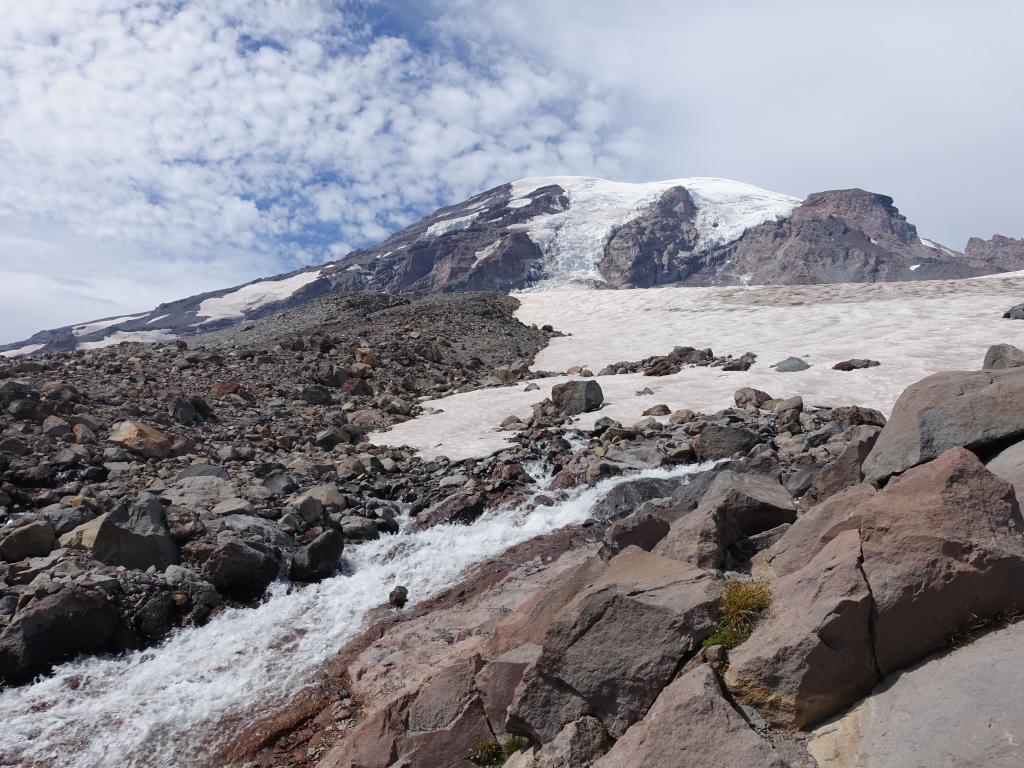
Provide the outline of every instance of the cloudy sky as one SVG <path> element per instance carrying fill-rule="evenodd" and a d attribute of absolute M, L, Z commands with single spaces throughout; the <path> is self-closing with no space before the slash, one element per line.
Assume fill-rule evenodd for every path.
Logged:
<path fill-rule="evenodd" d="M 923 235 L 960 249 L 970 235 L 1024 235 L 1018 180 L 1023 177 L 1024 83 L 1024 5 L 1014 0 L 973 3 L 930 1 L 822 3 L 816 0 L 732 3 L 574 0 L 350 2 L 326 0 L 2 0 L 4 20 L 0 27 L 0 342 L 24 338 L 40 328 L 143 310 L 168 300 L 329 259 L 384 236 L 437 207 L 498 183 L 527 175 L 575 172 L 632 181 L 702 175 L 735 178 L 796 196 L 823 189 L 857 186 L 890 194 Z"/>

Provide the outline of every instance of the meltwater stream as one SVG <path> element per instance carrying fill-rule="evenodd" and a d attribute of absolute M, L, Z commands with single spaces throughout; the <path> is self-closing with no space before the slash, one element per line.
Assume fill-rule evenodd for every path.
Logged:
<path fill-rule="evenodd" d="M 288 594 L 285 584 L 273 586 L 265 603 L 256 608 L 227 610 L 203 627 L 179 631 L 158 647 L 111 657 L 84 658 L 58 667 L 52 675 L 35 683 L 0 693 L 0 766 L 51 765 L 67 768 L 186 768 L 192 755 L 209 757 L 229 735 L 223 724 L 240 718 L 246 722 L 284 705 L 312 678 L 317 669 L 360 629 L 366 611 L 383 603 L 393 585 L 407 585 L 412 602 L 427 599 L 454 583 L 468 566 L 495 556 L 522 541 L 586 519 L 591 508 L 614 486 L 638 477 L 680 477 L 699 469 L 691 466 L 665 470 L 650 470 L 607 480 L 552 507 L 524 505 L 491 513 L 469 526 L 441 526 L 417 533 L 401 533 L 348 549 L 345 562 L 351 572 Z"/>

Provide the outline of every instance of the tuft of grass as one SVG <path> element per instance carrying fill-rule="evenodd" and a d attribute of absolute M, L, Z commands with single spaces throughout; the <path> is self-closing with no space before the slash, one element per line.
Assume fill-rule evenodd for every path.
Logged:
<path fill-rule="evenodd" d="M 512 736 L 504 744 L 491 740 L 483 741 L 476 744 L 467 760 L 478 766 L 500 766 L 516 753 L 528 747 L 530 743 L 528 739 L 520 736 Z"/>
<path fill-rule="evenodd" d="M 504 755 L 506 760 L 511 757 L 516 753 L 529 747 L 530 743 L 527 738 L 520 736 L 511 736 L 503 746 Z"/>
<path fill-rule="evenodd" d="M 1008 609 L 988 616 L 980 617 L 975 615 L 964 625 L 953 631 L 947 641 L 947 647 L 951 649 L 962 647 L 972 642 L 980 636 L 992 630 L 1001 629 L 1014 623 L 1021 618 L 1020 610 Z"/>
<path fill-rule="evenodd" d="M 770 606 L 772 597 L 771 586 L 765 580 L 758 579 L 747 581 L 728 581 L 719 603 L 720 617 L 719 628 L 702 642 L 705 648 L 720 644 L 728 649 L 734 648 L 749 638 L 753 628 L 762 613 Z"/>

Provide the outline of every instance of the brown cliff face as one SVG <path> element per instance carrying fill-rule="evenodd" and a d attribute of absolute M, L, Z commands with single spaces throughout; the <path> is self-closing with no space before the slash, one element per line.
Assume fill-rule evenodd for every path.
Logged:
<path fill-rule="evenodd" d="M 1013 271 L 1024 269 L 1024 239 L 1017 239 L 995 234 L 991 239 L 986 240 L 976 237 L 970 238 L 965 249 L 965 256 L 968 261 L 982 268 L 987 268 L 993 271 Z"/>

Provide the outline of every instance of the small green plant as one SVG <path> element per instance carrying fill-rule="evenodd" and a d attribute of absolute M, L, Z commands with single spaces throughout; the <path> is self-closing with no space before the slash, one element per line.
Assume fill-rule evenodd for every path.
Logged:
<path fill-rule="evenodd" d="M 468 758 L 475 766 L 501 766 L 513 755 L 529 746 L 529 740 L 520 736 L 512 736 L 504 744 L 489 740 L 477 743 Z"/>
<path fill-rule="evenodd" d="M 766 581 L 759 579 L 745 581 L 728 581 L 719 603 L 720 617 L 719 628 L 702 642 L 704 648 L 721 645 L 729 649 L 734 648 L 748 639 L 755 624 L 762 613 L 769 607 L 772 597 L 771 587 Z"/>
<path fill-rule="evenodd" d="M 521 736 L 512 736 L 505 743 L 503 747 L 504 753 L 506 760 L 518 752 L 527 748 L 530 744 L 529 740 Z"/>

